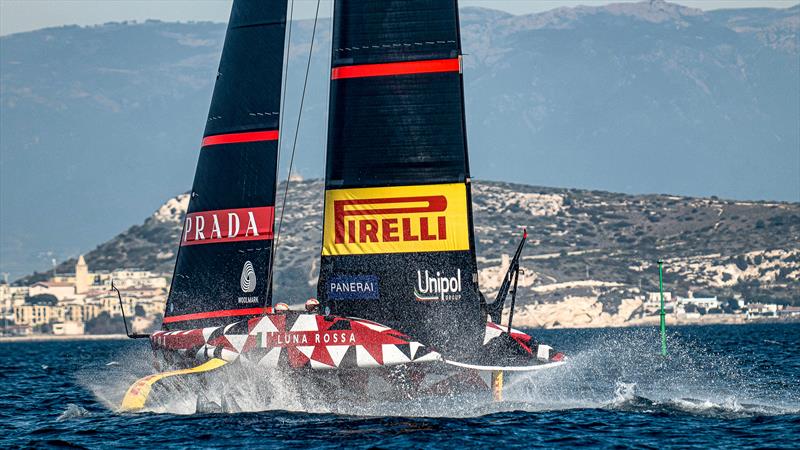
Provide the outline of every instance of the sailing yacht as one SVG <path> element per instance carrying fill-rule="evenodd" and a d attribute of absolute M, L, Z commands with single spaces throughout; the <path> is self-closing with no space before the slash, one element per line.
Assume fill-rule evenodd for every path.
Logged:
<path fill-rule="evenodd" d="M 497 298 L 489 304 L 479 290 L 465 121 L 462 55 L 457 0 L 362 1 L 334 0 L 323 226 L 317 311 L 285 311 L 273 306 L 272 275 L 275 251 L 275 210 L 287 22 L 287 0 L 234 0 L 161 330 L 148 336 L 159 363 L 173 370 L 142 378 L 130 387 L 121 406 L 124 411 L 145 408 L 151 390 L 167 378 L 216 371 L 246 364 L 267 376 L 278 368 L 338 396 L 391 398 L 393 394 L 438 395 L 460 389 L 502 389 L 502 373 L 550 368 L 562 364 L 565 356 L 500 320 L 509 292 L 513 310 L 520 256 L 527 234 L 523 235 Z"/>

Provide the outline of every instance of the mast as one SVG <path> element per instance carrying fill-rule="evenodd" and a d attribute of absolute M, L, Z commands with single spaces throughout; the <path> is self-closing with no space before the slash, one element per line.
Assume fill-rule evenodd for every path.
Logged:
<path fill-rule="evenodd" d="M 464 112 L 463 86 L 457 1 L 451 0 L 368 1 L 334 0 L 333 39 L 322 259 L 318 289 L 319 301 L 333 313 L 371 319 L 400 330 L 448 355 L 468 351 L 481 344 L 486 316 L 481 312 L 477 281 Z"/>
<path fill-rule="evenodd" d="M 164 330 L 193 328 L 223 324 L 261 314 L 270 300 L 271 286 L 266 286 L 270 266 L 274 223 L 275 188 L 283 62 L 284 58 L 287 0 L 234 0 L 203 139 L 163 323 Z"/>

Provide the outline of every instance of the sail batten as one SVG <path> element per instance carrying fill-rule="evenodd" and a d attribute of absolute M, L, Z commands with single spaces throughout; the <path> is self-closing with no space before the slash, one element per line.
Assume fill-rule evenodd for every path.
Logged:
<path fill-rule="evenodd" d="M 261 313 L 270 302 L 271 286 L 266 285 L 271 262 L 275 210 L 276 176 L 286 24 L 287 0 L 234 0 L 199 157 L 163 324 L 165 330 L 214 326 Z"/>

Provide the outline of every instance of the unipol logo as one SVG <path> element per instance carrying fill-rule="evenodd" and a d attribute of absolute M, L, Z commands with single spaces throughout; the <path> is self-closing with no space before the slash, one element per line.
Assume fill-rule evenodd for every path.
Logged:
<path fill-rule="evenodd" d="M 421 271 L 417 270 L 417 282 L 414 292 L 417 301 L 433 301 L 458 300 L 461 298 L 462 286 L 462 282 L 460 269 L 457 269 L 455 276 L 450 277 L 442 275 L 441 271 L 437 271 L 433 274 L 427 270 Z"/>
<path fill-rule="evenodd" d="M 256 286 L 256 277 L 252 263 L 248 260 L 244 264 L 240 278 L 240 286 L 242 291 L 246 293 L 251 293 L 255 290 Z"/>
<path fill-rule="evenodd" d="M 256 240 L 266 240 L 273 239 L 274 206 L 208 211 L 189 213 L 185 219 L 182 246 Z"/>
<path fill-rule="evenodd" d="M 466 197 L 466 187 L 462 184 L 333 190 L 327 192 L 323 254 L 331 255 L 465 250 L 469 248 Z"/>

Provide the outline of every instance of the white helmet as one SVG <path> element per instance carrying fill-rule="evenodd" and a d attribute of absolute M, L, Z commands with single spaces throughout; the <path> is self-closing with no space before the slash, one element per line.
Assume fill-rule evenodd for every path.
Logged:
<path fill-rule="evenodd" d="M 305 308 L 307 312 L 312 312 L 318 309 L 320 305 L 319 301 L 315 298 L 311 298 L 305 302 Z"/>
<path fill-rule="evenodd" d="M 276 304 L 275 303 L 274 310 L 277 312 L 285 312 L 289 311 L 289 307 L 288 304 L 281 302 Z"/>

